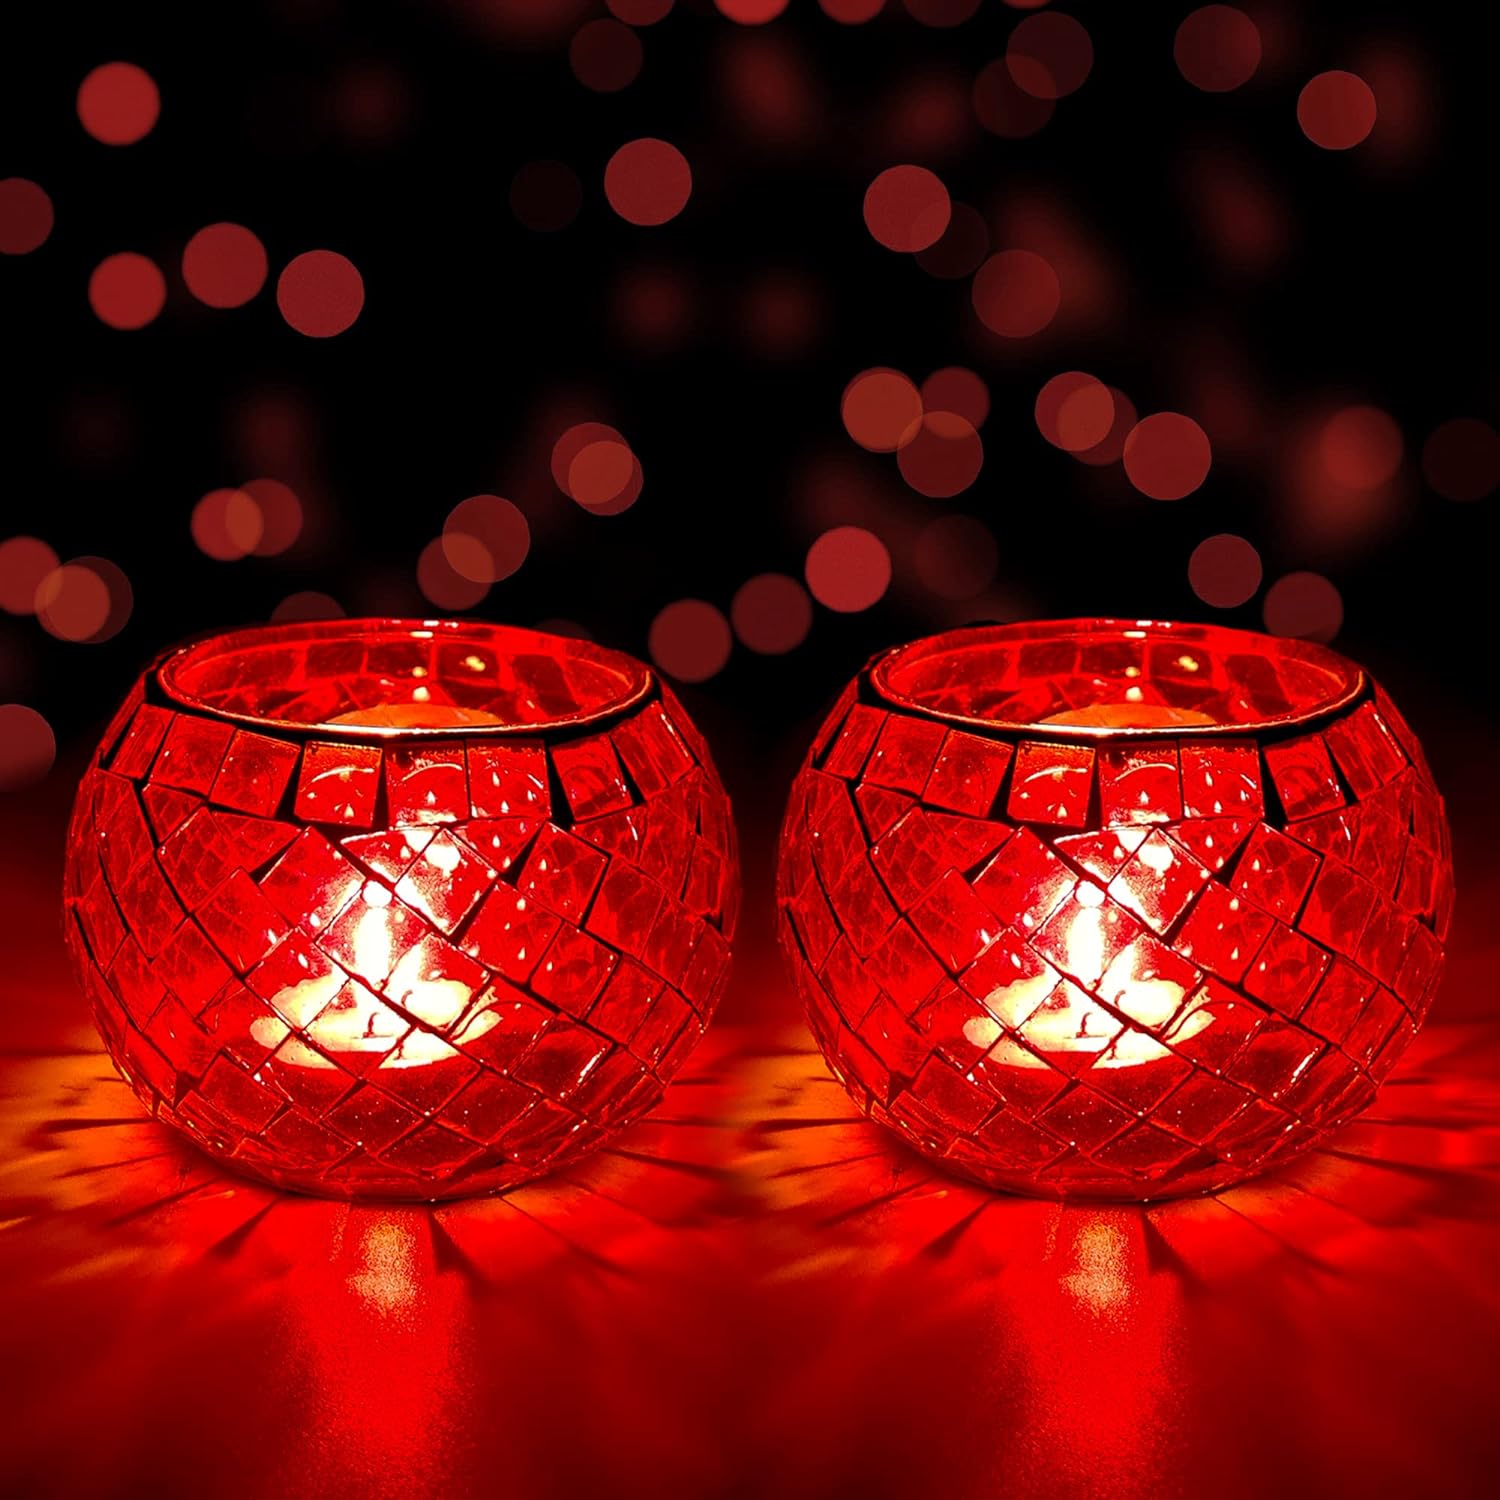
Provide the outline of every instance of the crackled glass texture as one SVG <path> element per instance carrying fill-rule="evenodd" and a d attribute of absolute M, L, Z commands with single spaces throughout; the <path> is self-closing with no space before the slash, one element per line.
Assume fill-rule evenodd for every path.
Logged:
<path fill-rule="evenodd" d="M 640 662 L 584 643 L 474 622 L 341 621 L 240 631 L 168 653 L 137 682 L 82 780 L 69 833 L 66 875 L 67 937 L 109 1052 L 148 1109 L 232 1166 L 281 1186 L 330 1195 L 430 1199 L 504 1188 L 580 1156 L 650 1107 L 696 1043 L 725 986 L 740 886 L 729 806 L 702 740 L 673 696 Z"/>
<path fill-rule="evenodd" d="M 861 1109 L 946 1166 L 996 1186 L 1037 1195 L 1140 1199 L 1213 1189 L 1287 1161 L 1366 1105 L 1425 1017 L 1436 988 L 1453 901 L 1451 851 L 1442 802 L 1415 737 L 1382 690 L 1357 666 L 1316 645 L 1216 627 L 1097 620 L 964 629 L 899 648 L 872 661 L 825 721 L 793 788 L 782 836 L 777 891 L 781 942 L 820 1046 Z"/>

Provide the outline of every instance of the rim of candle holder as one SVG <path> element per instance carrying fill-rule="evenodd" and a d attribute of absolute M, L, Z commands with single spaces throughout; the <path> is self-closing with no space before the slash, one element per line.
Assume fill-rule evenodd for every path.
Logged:
<path fill-rule="evenodd" d="M 1065 619 L 960 626 L 887 649 L 872 659 L 864 674 L 875 694 L 885 704 L 936 720 L 983 732 L 1013 734 L 1053 741 L 1104 741 L 1244 738 L 1321 724 L 1359 702 L 1370 690 L 1370 678 L 1363 667 L 1319 643 L 1212 623 L 1082 617 Z M 1126 726 L 1052 722 L 970 714 L 934 706 L 921 695 L 892 686 L 894 672 L 948 652 L 969 651 L 989 645 L 1058 642 L 1092 635 L 1151 641 L 1152 637 L 1199 643 L 1215 639 L 1238 644 L 1243 652 L 1265 655 L 1267 644 L 1331 678 L 1327 695 L 1287 713 L 1259 715 L 1243 721 Z"/>
<path fill-rule="evenodd" d="M 163 698 L 176 707 L 286 737 L 366 741 L 464 740 L 482 738 L 537 738 L 613 722 L 651 698 L 660 684 L 652 668 L 627 653 L 573 637 L 486 620 L 370 616 L 243 626 L 203 633 L 162 652 L 147 669 L 146 681 L 156 683 Z M 482 722 L 445 725 L 388 725 L 283 718 L 224 707 L 182 685 L 181 676 L 214 648 L 221 653 L 381 634 L 461 641 L 470 637 L 494 650 L 501 639 L 538 642 L 619 676 L 621 689 L 603 702 L 569 714 L 554 714 L 528 723 Z"/>

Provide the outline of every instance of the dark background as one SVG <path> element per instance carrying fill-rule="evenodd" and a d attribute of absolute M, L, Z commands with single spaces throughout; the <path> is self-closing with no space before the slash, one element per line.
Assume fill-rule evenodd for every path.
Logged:
<path fill-rule="evenodd" d="M 227 5 L 10 5 L 0 26 L 0 174 L 39 182 L 57 209 L 53 234 L 32 254 L 0 257 L 0 541 L 22 534 L 123 569 L 134 598 L 125 628 L 101 645 L 59 641 L 32 617 L 0 615 L 0 705 L 27 704 L 57 730 L 58 763 L 41 784 L 0 791 L 0 1492 L 24 1496 L 628 1495 L 974 1497 L 1492 1494 L 1500 1191 L 1496 807 L 1490 784 L 1493 496 L 1457 505 L 1423 478 L 1429 435 L 1455 417 L 1498 422 L 1492 217 L 1494 55 L 1474 34 L 1476 6 L 1243 4 L 1265 46 L 1255 78 L 1224 96 L 1190 86 L 1173 63 L 1173 33 L 1194 4 L 1062 3 L 1093 37 L 1093 72 L 1035 136 L 1003 140 L 976 123 L 970 89 L 1026 12 L 986 0 L 958 27 L 924 25 L 948 0 L 891 0 L 869 25 L 842 27 L 804 0 L 766 28 L 737 27 L 701 0 L 640 31 L 644 68 L 619 94 L 591 93 L 569 69 L 568 40 L 603 0 L 275 0 Z M 322 590 L 350 611 L 426 611 L 414 565 L 457 502 L 484 491 L 514 499 L 532 525 L 531 555 L 476 611 L 522 624 L 561 620 L 640 655 L 660 609 L 688 596 L 723 609 L 753 574 L 801 575 L 808 547 L 830 525 L 864 525 L 886 540 L 896 571 L 883 601 L 852 616 L 816 606 L 807 640 L 780 658 L 736 646 L 721 672 L 684 692 L 736 799 L 747 898 L 727 1003 L 659 1108 L 582 1168 L 505 1195 L 427 1209 L 306 1200 L 230 1180 L 143 1115 L 101 1050 L 64 957 L 58 907 L 66 804 L 97 731 L 148 658 L 185 635 L 266 618 L 291 594 Z M 823 706 L 874 649 L 963 618 L 1106 612 L 1262 623 L 1266 585 L 1309 570 L 1337 586 L 1346 618 L 1334 645 L 1374 667 L 1422 737 L 1450 803 L 1461 901 L 1435 1012 L 1370 1112 L 1293 1168 L 1217 1196 L 1138 1208 L 1011 1199 L 931 1173 L 854 1114 L 802 1025 L 770 940 L 771 844 L 787 781 Z M 874 243 L 860 212 L 871 178 L 896 162 L 927 165 L 1011 247 L 1027 203 L 1061 217 L 1098 294 L 1066 275 L 1059 319 L 1038 337 L 1007 344 L 976 322 L 968 289 Z M 892 458 L 856 448 L 839 419 L 845 384 L 874 364 L 913 376 L 956 363 L 979 373 L 993 398 L 978 482 L 946 503 L 909 492 Z M 1208 431 L 1214 465 L 1196 494 L 1163 504 L 1044 442 L 1032 409 L 1045 380 L 1078 368 Z M 265 476 L 293 485 L 309 522 L 282 556 L 216 563 L 195 546 L 189 518 L 206 492 Z M 553 486 L 546 457 L 569 422 L 614 423 L 642 462 L 643 494 L 624 515 L 590 516 Z M 603 167 L 618 145 L 648 133 L 674 142 L 695 174 L 686 211 L 657 230 L 623 223 L 605 201 Z M 313 341 L 286 324 L 273 290 L 282 267 L 314 247 L 350 257 L 368 297 L 348 332 Z M 269 283 L 240 310 L 203 307 L 180 278 L 188 237 L 221 219 L 249 226 L 269 251 Z M 161 120 L 140 144 L 111 149 L 83 132 L 73 102 L 86 73 L 116 57 L 139 63 L 161 87 Z M 1400 426 L 1404 457 L 1390 483 L 1351 495 L 1318 467 L 1322 424 L 1351 403 L 1379 407 Z M 939 599 L 914 565 L 921 526 L 946 513 L 978 517 L 997 542 L 995 582 L 970 600 Z M 1299 91 L 1329 67 L 1361 73 L 1381 111 L 1370 139 L 1346 153 L 1318 149 L 1297 126 Z M 88 304 L 92 269 L 122 249 L 150 255 L 168 274 L 166 309 L 138 333 L 106 328 Z M 1192 549 L 1222 531 L 1256 545 L 1266 584 L 1241 608 L 1214 611 L 1189 586 Z M 569 162 L 583 185 L 579 216 L 556 234 L 524 229 L 509 203 L 516 170 L 539 157 Z M 794 275 L 809 309 L 774 349 L 746 305 L 768 274 Z M 678 317 L 644 335 L 664 285 Z"/>
<path fill-rule="evenodd" d="M 3 171 L 41 182 L 57 207 L 54 233 L 34 254 L 0 258 L 6 353 L 3 526 L 122 567 L 135 593 L 129 624 L 106 644 L 58 642 L 27 618 L 0 617 L 0 698 L 39 709 L 65 749 L 92 733 L 148 656 L 183 635 L 262 618 L 298 589 L 328 592 L 349 612 L 432 613 L 415 584 L 415 559 L 460 499 L 487 490 L 515 499 L 532 521 L 531 556 L 475 612 L 522 623 L 568 620 L 597 639 L 644 655 L 656 612 L 685 595 L 727 609 L 744 579 L 769 570 L 799 577 L 808 545 L 828 524 L 865 524 L 891 547 L 896 578 L 880 605 L 852 616 L 818 607 L 807 641 L 784 657 L 761 657 L 738 643 L 724 671 L 689 694 L 734 772 L 773 745 L 792 754 L 806 721 L 874 648 L 954 620 L 1079 613 L 1219 618 L 1258 627 L 1265 586 L 1293 570 L 1324 573 L 1345 601 L 1339 645 L 1384 675 L 1419 723 L 1459 689 L 1487 632 L 1492 500 L 1459 506 L 1423 483 L 1421 446 L 1439 422 L 1495 415 L 1493 297 L 1484 185 L 1492 132 L 1485 55 L 1434 11 L 1248 4 L 1265 52 L 1253 80 L 1227 95 L 1190 87 L 1173 61 L 1173 33 L 1191 6 L 1069 5 L 1094 40 L 1093 72 L 1035 136 L 1002 140 L 976 123 L 969 90 L 1025 12 L 988 0 L 961 26 L 923 26 L 895 0 L 869 25 L 841 26 L 805 0 L 767 27 L 735 26 L 705 0 L 680 0 L 665 21 L 639 30 L 645 66 L 620 93 L 593 93 L 569 69 L 568 39 L 603 3 L 463 0 L 417 4 L 274 0 L 231 7 L 31 6 L 12 16 L 0 76 Z M 1058 320 L 1034 339 L 997 339 L 974 318 L 966 278 L 945 280 L 875 243 L 860 216 L 863 191 L 879 169 L 906 160 L 928 166 L 989 221 L 991 251 L 1014 243 L 1017 204 L 1045 203 L 1103 275 L 1098 296 L 1065 295 Z M 843 386 L 871 364 L 924 375 L 950 363 L 975 369 L 992 393 L 980 479 L 951 502 L 906 489 L 891 458 L 856 448 L 839 421 Z M 1045 379 L 1078 367 L 1126 391 L 1141 413 L 1176 409 L 1200 421 L 1215 447 L 1208 482 L 1176 504 L 1138 495 L 1118 464 L 1093 469 L 1042 441 L 1032 406 Z M 302 540 L 282 557 L 216 563 L 195 548 L 188 517 L 206 491 L 268 474 L 294 485 L 309 517 Z M 644 466 L 641 500 L 617 517 L 588 515 L 555 489 L 545 459 L 567 422 L 586 417 L 616 424 Z M 684 213 L 658 229 L 623 223 L 603 196 L 603 165 L 622 142 L 647 133 L 673 141 L 693 165 L 694 193 Z M 293 255 L 323 246 L 351 257 L 368 296 L 358 323 L 335 339 L 305 339 L 278 315 L 274 280 Z M 1318 424 L 1350 402 L 1381 407 L 1403 430 L 1402 469 L 1378 492 L 1339 493 L 1316 464 Z M 246 308 L 201 306 L 181 282 L 181 248 L 198 228 L 221 219 L 248 225 L 269 250 L 270 280 Z M 981 518 L 999 546 L 995 583 L 971 600 L 940 600 L 914 574 L 912 541 L 921 523 L 949 510 Z M 80 128 L 73 99 L 87 70 L 117 56 L 141 64 L 161 87 L 161 120 L 138 145 L 104 147 Z M 1306 79 L 1329 67 L 1365 69 L 1382 110 L 1372 137 L 1347 153 L 1319 150 L 1298 129 L 1295 101 Z M 92 314 L 85 287 L 98 260 L 123 248 L 147 254 L 167 271 L 168 306 L 147 329 L 119 333 Z M 1262 592 L 1238 610 L 1215 611 L 1193 595 L 1186 561 L 1199 540 L 1227 530 L 1249 538 L 1266 563 Z M 579 216 L 555 234 L 523 228 L 509 203 L 513 174 L 539 157 L 568 162 L 583 184 Z M 766 276 L 791 275 L 809 310 L 776 349 L 757 337 L 751 300 Z M 678 315 L 652 335 L 642 277 L 677 299 Z M 1249 196 L 1253 236 L 1220 206 Z"/>

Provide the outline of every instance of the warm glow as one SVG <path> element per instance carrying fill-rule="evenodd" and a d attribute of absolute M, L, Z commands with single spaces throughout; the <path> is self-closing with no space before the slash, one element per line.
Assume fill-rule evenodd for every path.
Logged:
<path fill-rule="evenodd" d="M 330 722 L 357 726 L 417 729 L 501 724 L 505 722 L 499 715 L 483 710 L 446 703 L 427 701 L 429 690 L 420 686 L 413 689 L 413 702 L 375 705 L 336 715 Z"/>
<path fill-rule="evenodd" d="M 1198 711 L 1169 705 L 1129 701 L 1123 704 L 1095 704 L 1066 710 L 1047 717 L 1043 722 L 1051 724 L 1119 728 L 1149 728 L 1191 725 L 1210 725 L 1214 722 L 1211 716 Z"/>
<path fill-rule="evenodd" d="M 270 999 L 279 1014 L 296 1022 L 308 1040 L 291 1035 L 291 1027 L 275 1017 L 259 1017 L 251 1024 L 251 1035 L 264 1046 L 278 1048 L 277 1058 L 304 1067 L 333 1070 L 337 1065 L 323 1054 L 385 1054 L 379 1069 L 407 1068 L 446 1061 L 457 1056 L 456 1050 L 435 1033 L 414 1027 L 364 985 L 336 970 L 288 986 Z M 359 918 L 354 937 L 355 968 L 362 973 L 392 975 L 386 989 L 394 996 L 404 996 L 409 1010 L 426 1015 L 459 1015 L 473 993 L 456 981 L 422 977 L 416 949 L 393 962 L 393 935 L 390 915 L 391 893 L 376 882 L 368 882 L 360 898 L 367 908 Z M 491 1011 L 476 1016 L 463 1033 L 466 1044 L 492 1029 L 499 1018 Z"/>

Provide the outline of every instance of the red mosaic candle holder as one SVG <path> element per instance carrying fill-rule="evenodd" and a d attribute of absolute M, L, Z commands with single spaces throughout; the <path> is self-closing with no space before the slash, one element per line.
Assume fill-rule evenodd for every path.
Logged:
<path fill-rule="evenodd" d="M 944 1165 L 992 1185 L 1035 1195 L 1141 1199 L 1214 1189 L 1288 1160 L 1366 1106 L 1426 1015 L 1436 987 L 1454 894 L 1444 807 L 1416 738 L 1383 692 L 1362 669 L 1320 646 L 1218 627 L 1084 620 L 956 630 L 879 655 L 847 690 L 821 729 L 793 788 L 782 837 L 778 889 L 781 942 L 822 1051 L 862 1110 Z"/>
<path fill-rule="evenodd" d="M 641 662 L 586 643 L 478 622 L 347 621 L 265 627 L 217 636 L 164 655 L 137 682 L 82 779 L 69 832 L 66 880 L 67 937 L 109 1052 L 146 1107 L 228 1165 L 281 1186 L 328 1195 L 431 1199 L 504 1188 L 578 1157 L 650 1108 L 696 1043 L 725 986 L 740 888 L 730 808 L 703 741 L 673 696 Z"/>

